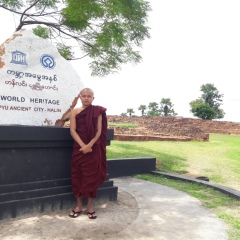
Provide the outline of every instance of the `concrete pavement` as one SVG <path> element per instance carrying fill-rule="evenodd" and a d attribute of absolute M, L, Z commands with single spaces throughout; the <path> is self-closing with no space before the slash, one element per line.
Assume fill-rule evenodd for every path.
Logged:
<path fill-rule="evenodd" d="M 226 232 L 226 225 L 212 213 L 204 208 L 199 200 L 185 193 L 168 187 L 142 180 L 129 177 L 113 179 L 115 184 L 121 189 L 131 194 L 137 201 L 140 211 L 136 220 L 121 232 L 115 235 L 112 239 L 117 240 L 133 239 L 144 240 L 160 239 L 173 240 L 181 240 L 185 239 L 194 240 L 223 240 L 228 239 Z"/>
<path fill-rule="evenodd" d="M 101 240 L 182 240 L 228 240 L 226 225 L 212 213 L 208 210 L 204 209 L 200 201 L 183 192 L 168 187 L 142 180 L 129 177 L 114 178 L 114 183 L 119 189 L 119 194 L 117 202 L 96 202 L 95 207 L 98 217 L 95 221 L 88 219 L 85 209 L 79 217 L 74 219 L 67 217 L 71 208 L 47 213 L 29 215 L 13 219 L 4 220 L 0 221 L 0 239 L 3 240 Z"/>

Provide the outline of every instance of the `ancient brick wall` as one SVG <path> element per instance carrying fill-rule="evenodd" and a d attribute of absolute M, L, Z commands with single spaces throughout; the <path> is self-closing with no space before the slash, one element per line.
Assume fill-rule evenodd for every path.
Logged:
<path fill-rule="evenodd" d="M 158 117 L 160 116 L 150 117 L 146 116 L 142 117 L 108 116 L 108 123 L 133 123 L 137 124 L 137 128 L 109 127 L 110 128 L 114 128 L 114 131 L 117 138 L 118 135 L 139 136 L 145 136 L 163 137 L 161 138 L 168 137 L 182 138 L 200 141 L 209 141 L 209 133 L 231 134 L 235 134 L 240 135 L 240 123 L 229 122 L 225 121 L 215 121 L 196 119 L 191 118 L 169 117 Z"/>

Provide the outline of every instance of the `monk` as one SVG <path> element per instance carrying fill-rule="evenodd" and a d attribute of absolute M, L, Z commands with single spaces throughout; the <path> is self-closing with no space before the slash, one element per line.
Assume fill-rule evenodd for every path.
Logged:
<path fill-rule="evenodd" d="M 96 219 L 97 217 L 96 213 L 93 209 L 92 203 L 93 199 L 97 197 L 97 188 L 105 181 L 107 172 L 106 163 L 106 152 L 107 130 L 106 108 L 99 106 L 92 105 L 94 98 L 94 92 L 89 88 L 83 88 L 80 93 L 80 98 L 82 105 L 80 108 L 73 109 L 70 114 L 70 133 L 74 140 L 71 166 L 72 188 L 73 194 L 77 201 L 77 207 L 69 213 L 69 217 L 74 218 L 78 217 L 82 211 L 82 198 L 87 198 L 87 212 L 89 219 Z"/>

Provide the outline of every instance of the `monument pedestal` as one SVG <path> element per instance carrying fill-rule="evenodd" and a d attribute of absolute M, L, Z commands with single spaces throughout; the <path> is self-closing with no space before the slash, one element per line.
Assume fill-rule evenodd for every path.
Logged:
<path fill-rule="evenodd" d="M 72 207 L 75 202 L 71 188 L 71 178 L 70 173 L 71 157 L 73 142 L 72 138 L 69 133 L 69 128 L 25 126 L 5 126 L 1 125 L 0 128 L 0 213 L 0 219 L 4 219 L 19 216 L 28 213 L 49 211 Z M 98 196 L 97 200 L 107 200 L 112 201 L 117 200 L 117 187 L 113 186 L 113 182 L 109 178 L 98 188 Z M 107 145 L 110 145 L 110 142 L 113 138 L 113 130 L 109 129 Z"/>

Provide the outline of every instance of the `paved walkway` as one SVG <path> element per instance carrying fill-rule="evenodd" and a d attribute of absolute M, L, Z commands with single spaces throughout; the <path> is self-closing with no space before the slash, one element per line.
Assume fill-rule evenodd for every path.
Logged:
<path fill-rule="evenodd" d="M 223 240 L 228 239 L 226 232 L 226 227 L 224 223 L 213 214 L 202 207 L 201 202 L 185 193 L 168 187 L 138 179 L 129 177 L 114 179 L 115 185 L 131 194 L 137 201 L 140 211 L 136 220 L 129 226 L 121 232 L 115 235 L 113 239 L 118 240 L 132 239 L 145 240 L 155 239 L 180 240 L 186 239 L 193 240 Z"/>
<path fill-rule="evenodd" d="M 95 207 L 98 217 L 96 220 L 89 220 L 85 211 L 77 218 L 73 219 L 68 217 L 68 214 L 71 209 L 65 209 L 48 213 L 36 214 L 29 216 L 24 216 L 19 218 L 0 221 L 0 239 L 3 240 L 101 240 L 182 240 L 227 240 L 226 227 L 224 223 L 209 211 L 203 208 L 200 201 L 180 191 L 164 186 L 146 181 L 129 177 L 115 178 L 113 184 L 119 187 L 119 192 L 118 201 L 114 202 L 108 202 L 96 203 Z"/>

